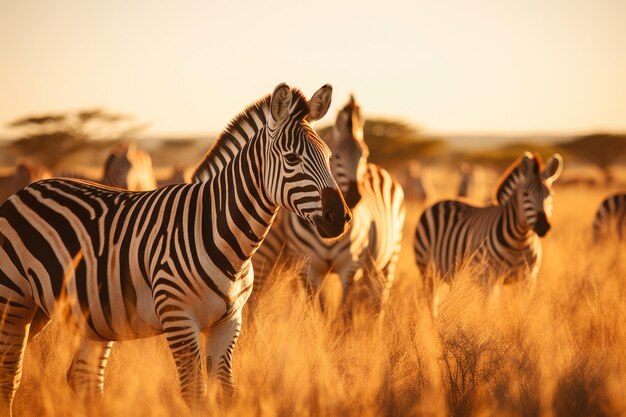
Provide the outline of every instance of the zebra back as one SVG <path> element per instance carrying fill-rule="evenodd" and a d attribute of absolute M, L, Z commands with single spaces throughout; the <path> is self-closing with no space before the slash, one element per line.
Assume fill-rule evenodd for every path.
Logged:
<path fill-rule="evenodd" d="M 617 193 L 604 199 L 598 208 L 595 215 L 593 225 L 593 240 L 595 244 L 614 236 L 621 241 L 626 240 L 626 193 Z"/>

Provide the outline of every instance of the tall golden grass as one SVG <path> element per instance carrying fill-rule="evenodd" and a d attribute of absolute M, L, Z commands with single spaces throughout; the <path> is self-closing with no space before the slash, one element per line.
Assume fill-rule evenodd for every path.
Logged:
<path fill-rule="evenodd" d="M 293 271 L 281 272 L 262 295 L 254 317 L 248 315 L 234 355 L 236 395 L 230 406 L 220 408 L 213 400 L 207 400 L 207 415 L 233 416 L 626 416 L 626 258 L 623 246 L 609 245 L 599 248 L 591 246 L 591 227 L 594 211 L 606 192 L 557 188 L 552 232 L 544 240 L 544 259 L 535 291 L 531 293 L 520 287 L 505 288 L 493 303 L 474 282 L 475 274 L 460 275 L 442 305 L 437 320 L 432 319 L 421 292 L 421 283 L 412 255 L 413 228 L 422 208 L 410 203 L 401 266 L 383 318 L 375 321 L 367 316 L 355 316 L 350 328 L 340 325 L 333 314 L 324 317 L 306 298 Z M 190 415 L 179 395 L 176 369 L 162 337 L 115 344 L 107 369 L 104 402 L 85 406 L 72 395 L 64 379 L 76 340 L 53 324 L 27 346 L 24 377 L 16 395 L 15 416 L 151 416 Z"/>

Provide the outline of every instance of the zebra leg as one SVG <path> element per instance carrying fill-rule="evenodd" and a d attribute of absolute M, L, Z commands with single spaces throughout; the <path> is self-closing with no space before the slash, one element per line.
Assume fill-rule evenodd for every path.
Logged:
<path fill-rule="evenodd" d="M 341 302 L 341 308 L 343 315 L 344 324 L 349 325 L 352 321 L 353 311 L 355 299 L 352 296 L 352 290 L 355 282 L 359 281 L 363 278 L 364 270 L 358 264 L 351 262 L 339 271 L 338 272 L 342 289 Z"/>
<path fill-rule="evenodd" d="M 109 341 L 96 341 L 83 338 L 74 356 L 66 375 L 67 380 L 73 392 L 83 400 L 88 402 L 102 397 L 104 388 L 104 372 L 113 342 Z"/>
<path fill-rule="evenodd" d="M 383 290 L 381 296 L 381 309 L 387 301 L 389 297 L 390 291 L 396 276 L 397 266 L 400 256 L 400 251 L 401 245 L 399 243 L 390 260 L 387 265 L 383 268 L 382 272 L 384 280 L 383 286 L 384 284 Z"/>
<path fill-rule="evenodd" d="M 207 370 L 210 382 L 218 382 L 218 402 L 225 403 L 230 403 L 234 392 L 234 385 L 232 373 L 232 356 L 234 347 L 241 331 L 241 312 L 237 312 L 231 319 L 216 326 L 210 329 L 207 336 L 206 347 Z"/>
<path fill-rule="evenodd" d="M 347 307 L 350 300 L 349 296 L 354 285 L 355 281 L 359 281 L 363 278 L 364 270 L 357 265 L 352 264 L 345 268 L 341 271 L 339 273 L 342 289 L 342 306 Z"/>
<path fill-rule="evenodd" d="M 371 275 L 373 279 L 379 278 L 374 282 L 376 291 L 375 292 L 373 300 L 374 313 L 377 317 L 384 318 L 384 308 L 389 298 L 391 289 L 396 275 L 396 268 L 399 257 L 399 249 L 392 256 L 388 263 L 379 273 L 373 268 Z"/>
<path fill-rule="evenodd" d="M 164 328 L 166 339 L 175 362 L 179 376 L 181 393 L 184 400 L 191 410 L 195 412 L 200 412 L 206 395 L 207 389 L 203 377 L 201 369 L 200 334 L 197 323 L 181 311 L 170 310 L 168 315 L 161 318 Z"/>
<path fill-rule="evenodd" d="M 307 262 L 302 268 L 300 272 L 300 276 L 307 295 L 308 300 L 314 305 L 318 301 L 321 311 L 325 311 L 324 301 L 321 296 L 321 287 L 323 283 L 323 280 L 317 272 L 317 269 L 313 267 L 312 262 Z"/>
<path fill-rule="evenodd" d="M 21 379 L 23 358 L 31 322 L 37 307 L 32 303 L 1 285 L 0 286 L 0 416 L 11 416 L 12 402 Z"/>

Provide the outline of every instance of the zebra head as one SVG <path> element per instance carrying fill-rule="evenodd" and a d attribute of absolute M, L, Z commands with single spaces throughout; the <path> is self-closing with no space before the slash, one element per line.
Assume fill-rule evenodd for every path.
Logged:
<path fill-rule="evenodd" d="M 128 189 L 128 174 L 132 168 L 132 162 L 128 155 L 133 153 L 133 148 L 135 145 L 124 144 L 117 144 L 110 152 L 104 164 L 104 172 L 101 182 L 106 185 L 121 188 Z"/>
<path fill-rule="evenodd" d="M 150 156 L 142 150 L 138 149 L 136 145 L 132 144 L 120 144 L 112 149 L 104 165 L 104 173 L 101 182 L 106 185 L 126 189 L 133 191 L 144 191 L 151 190 L 156 188 L 156 179 L 155 179 Z"/>
<path fill-rule="evenodd" d="M 553 182 L 558 179 L 562 171 L 563 161 L 562 157 L 558 154 L 553 154 L 541 170 L 541 164 L 539 158 L 529 152 L 525 152 L 521 157 L 520 166 L 523 177 L 518 190 L 520 208 L 525 224 L 530 227 L 541 237 L 545 236 L 551 227 L 550 220 L 552 213 L 554 192 L 552 186 Z"/>
<path fill-rule="evenodd" d="M 277 205 L 288 209 L 315 226 L 321 238 L 335 238 L 344 234 L 351 219 L 351 214 L 331 173 L 329 164 L 330 150 L 313 129 L 310 123 L 324 116 L 330 105 L 333 88 L 328 84 L 319 89 L 308 102 L 302 99 L 301 93 L 282 83 L 276 87 L 270 98 L 270 115 L 267 127 L 268 140 L 267 155 L 271 169 L 264 179 L 266 188 L 269 192 L 269 198 Z"/>
<path fill-rule="evenodd" d="M 361 192 L 360 188 L 367 168 L 367 159 L 369 155 L 369 150 L 363 139 L 363 123 L 360 112 L 360 108 L 351 94 L 349 103 L 338 113 L 332 133 L 328 135 L 327 142 L 332 152 L 331 167 L 332 172 L 342 192 L 349 207 L 353 208 L 361 199 Z"/>

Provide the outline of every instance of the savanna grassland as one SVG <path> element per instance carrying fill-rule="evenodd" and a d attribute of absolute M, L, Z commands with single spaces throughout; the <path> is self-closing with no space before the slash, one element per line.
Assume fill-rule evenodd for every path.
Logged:
<path fill-rule="evenodd" d="M 248 316 L 234 354 L 236 395 L 230 408 L 219 408 L 209 399 L 206 415 L 235 416 L 611 416 L 626 415 L 626 254 L 615 245 L 591 246 L 591 224 L 595 209 L 608 191 L 557 187 L 553 228 L 544 241 L 544 258 L 536 289 L 531 293 L 522 287 L 505 288 L 496 302 L 475 284 L 478 270 L 460 275 L 434 321 L 421 294 L 421 283 L 412 255 L 413 228 L 422 207 L 414 203 L 409 204 L 404 247 L 398 275 L 384 317 L 378 321 L 357 314 L 349 330 L 337 322 L 336 315 L 322 316 L 317 307 L 307 302 L 294 273 L 287 270 L 276 277 L 262 295 L 254 318 Z M 23 381 L 16 395 L 15 416 L 183 416 L 190 415 L 180 397 L 175 366 L 162 337 L 115 344 L 107 370 L 104 402 L 85 407 L 73 397 L 64 379 L 76 340 L 69 334 L 52 324 L 27 346 Z"/>

